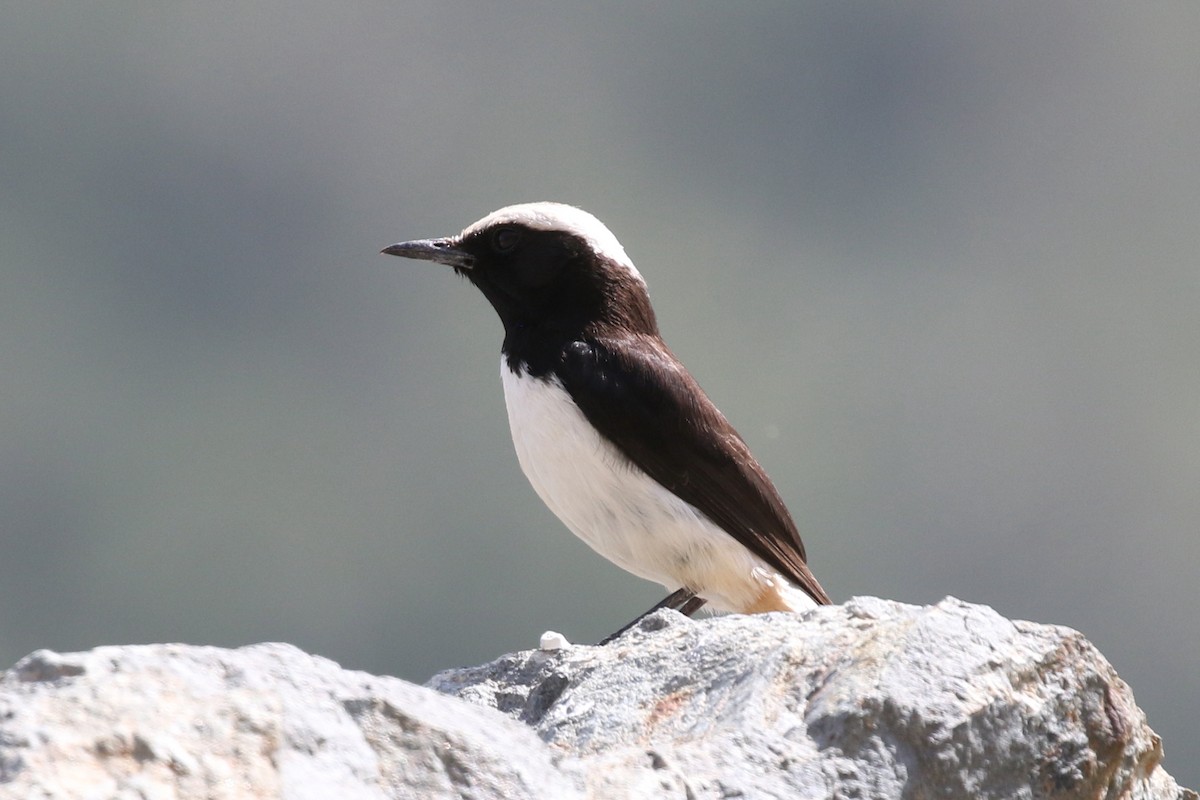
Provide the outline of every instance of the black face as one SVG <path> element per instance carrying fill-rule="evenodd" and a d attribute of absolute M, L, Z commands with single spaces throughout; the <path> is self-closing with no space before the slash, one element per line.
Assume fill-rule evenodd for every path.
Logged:
<path fill-rule="evenodd" d="M 565 232 L 538 230 L 516 224 L 501 224 L 472 234 L 457 244 L 459 249 L 473 256 L 471 268 L 458 270 L 483 292 L 498 313 L 508 333 L 524 328 L 580 329 L 606 316 L 606 302 L 614 297 L 613 286 L 626 271 L 599 258 L 579 237 Z"/>
<path fill-rule="evenodd" d="M 506 346 L 534 334 L 547 335 L 546 341 L 599 335 L 619 329 L 623 333 L 657 334 L 655 318 L 642 280 L 625 266 L 596 251 L 581 237 L 568 231 L 535 229 L 518 223 L 500 223 L 462 237 L 401 242 L 384 249 L 384 253 L 448 265 L 475 285 L 494 306 L 506 330 Z"/>

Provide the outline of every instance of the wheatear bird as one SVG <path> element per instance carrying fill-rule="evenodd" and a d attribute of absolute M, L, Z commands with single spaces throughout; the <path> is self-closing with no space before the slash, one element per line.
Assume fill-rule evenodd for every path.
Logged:
<path fill-rule="evenodd" d="M 799 609 L 832 602 L 808 568 L 799 532 L 774 486 L 742 439 L 661 339 L 644 279 L 610 230 L 591 214 L 569 205 L 543 202 L 510 206 L 491 213 L 455 236 L 397 243 L 382 253 L 448 265 L 478 288 L 497 311 L 504 329 L 500 370 L 512 437 L 521 467 L 540 498 L 575 535 L 604 557 L 633 574 L 659 583 L 674 592 L 661 604 L 691 614 L 706 602 L 718 610 L 748 613 Z"/>

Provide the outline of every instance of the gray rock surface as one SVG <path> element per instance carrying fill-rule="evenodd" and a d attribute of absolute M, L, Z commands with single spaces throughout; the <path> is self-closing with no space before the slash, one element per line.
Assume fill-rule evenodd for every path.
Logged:
<path fill-rule="evenodd" d="M 236 650 L 178 645 L 107 647 L 65 655 L 40 650 L 23 659 L 0 680 L 0 798 L 206 800 L 281 798 L 292 800 L 379 800 L 383 798 L 579 798 L 579 780 L 525 725 L 401 680 L 342 670 L 337 664 L 282 644 L 262 644 Z"/>
<path fill-rule="evenodd" d="M 349 671 L 285 645 L 258 645 L 237 650 L 169 645 L 100 648 L 80 654 L 33 653 L 0 678 L 0 799 L 13 798 L 693 798 L 1196 798 L 1161 770 L 1162 747 L 1127 688 L 1100 654 L 1075 630 L 1004 619 L 989 609 L 949 599 L 928 608 L 862 598 L 805 613 L 693 620 L 661 611 L 609 646 L 515 653 L 483 666 L 440 673 L 426 687 Z"/>

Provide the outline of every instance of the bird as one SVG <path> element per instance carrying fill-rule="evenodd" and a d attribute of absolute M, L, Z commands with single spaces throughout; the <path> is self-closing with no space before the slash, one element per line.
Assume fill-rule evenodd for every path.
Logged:
<path fill-rule="evenodd" d="M 710 610 L 745 614 L 802 610 L 833 602 L 809 569 L 799 531 L 776 488 L 745 442 L 662 339 L 645 280 L 614 234 L 595 216 L 575 206 L 550 201 L 510 205 L 488 214 L 453 236 L 398 242 L 381 253 L 445 265 L 477 288 L 494 308 L 503 327 L 500 372 L 510 430 L 518 462 L 537 495 L 568 529 L 600 555 L 634 575 L 663 585 L 671 594 L 645 614 L 666 606 L 690 615 L 707 604 Z M 639 617 L 604 642 L 638 622 Z"/>

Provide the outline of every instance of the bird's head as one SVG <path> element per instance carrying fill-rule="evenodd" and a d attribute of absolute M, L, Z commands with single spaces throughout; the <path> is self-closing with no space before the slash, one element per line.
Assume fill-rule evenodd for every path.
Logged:
<path fill-rule="evenodd" d="M 505 207 L 490 214 L 451 237 L 400 242 L 384 249 L 382 253 L 448 265 L 475 285 L 492 304 L 509 334 L 515 330 L 536 329 L 584 332 L 596 326 L 617 326 L 625 331 L 654 334 L 658 331 L 643 278 L 609 229 L 591 214 L 567 204 L 540 202 Z"/>

